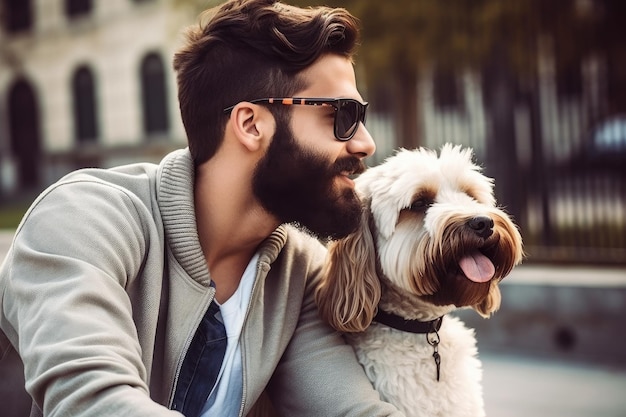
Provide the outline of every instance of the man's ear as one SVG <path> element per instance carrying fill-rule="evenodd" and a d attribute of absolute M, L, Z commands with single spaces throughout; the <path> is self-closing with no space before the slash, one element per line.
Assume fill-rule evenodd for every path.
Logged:
<path fill-rule="evenodd" d="M 241 102 L 233 108 L 230 118 L 233 132 L 240 143 L 250 151 L 254 152 L 262 148 L 273 137 L 275 130 L 275 121 L 273 115 L 265 107 L 245 102 Z"/>

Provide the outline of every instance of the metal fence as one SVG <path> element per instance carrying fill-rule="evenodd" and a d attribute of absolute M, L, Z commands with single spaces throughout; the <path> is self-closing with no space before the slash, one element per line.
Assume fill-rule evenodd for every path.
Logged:
<path fill-rule="evenodd" d="M 600 264 L 626 264 L 626 118 L 618 118 L 579 128 L 579 132 L 572 136 L 567 131 L 558 135 L 554 144 L 547 146 L 548 138 L 540 137 L 539 145 L 548 148 L 541 151 L 534 149 L 523 149 L 530 144 L 524 136 L 529 126 L 520 126 L 517 130 L 517 142 L 523 151 L 516 154 L 517 159 L 504 158 L 494 162 L 498 155 L 490 155 L 484 137 L 477 137 L 451 123 L 442 123 L 432 130 L 447 132 L 432 136 L 425 135 L 423 146 L 436 149 L 445 142 L 459 143 L 474 148 L 477 162 L 484 167 L 486 174 L 494 178 L 497 200 L 514 218 L 521 230 L 529 262 L 554 262 Z M 367 125 L 375 138 L 381 138 L 377 157 L 373 164 L 379 163 L 397 147 L 398 141 L 386 122 L 382 127 L 376 119 Z M 572 150 L 565 154 L 564 148 Z"/>

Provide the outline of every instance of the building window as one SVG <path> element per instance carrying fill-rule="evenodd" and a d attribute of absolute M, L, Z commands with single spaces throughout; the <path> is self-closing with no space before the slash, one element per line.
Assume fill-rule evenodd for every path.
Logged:
<path fill-rule="evenodd" d="M 38 103 L 35 92 L 29 82 L 23 79 L 18 79 L 9 90 L 8 101 L 9 107 L 8 116 L 11 151 L 18 163 L 18 186 L 25 189 L 38 187 L 40 178 L 39 172 L 41 160 L 40 125 Z"/>
<path fill-rule="evenodd" d="M 92 9 L 92 0 L 65 0 L 65 11 L 67 16 L 71 18 L 79 17 L 90 13 Z"/>
<path fill-rule="evenodd" d="M 3 12 L 5 30 L 9 33 L 13 33 L 30 30 L 33 24 L 32 7 L 32 1 L 28 0 L 6 0 L 3 2 L 4 14 Z"/>
<path fill-rule="evenodd" d="M 461 103 L 461 99 L 459 89 L 457 76 L 453 71 L 439 68 L 435 71 L 433 83 L 433 93 L 436 106 L 442 109 L 454 109 L 459 107 Z"/>
<path fill-rule="evenodd" d="M 142 96 L 143 112 L 144 132 L 149 135 L 168 132 L 169 124 L 167 110 L 167 99 L 164 67 L 161 57 L 155 53 L 149 53 L 143 60 L 141 64 L 141 76 Z"/>
<path fill-rule="evenodd" d="M 93 142 L 97 139 L 98 133 L 95 91 L 94 78 L 91 70 L 88 67 L 84 66 L 76 70 L 72 79 L 72 89 L 75 137 L 79 143 Z"/>

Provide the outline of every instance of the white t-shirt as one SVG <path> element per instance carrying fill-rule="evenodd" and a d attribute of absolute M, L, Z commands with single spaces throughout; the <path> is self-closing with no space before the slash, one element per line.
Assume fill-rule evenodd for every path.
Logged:
<path fill-rule="evenodd" d="M 224 323 L 228 340 L 224 358 L 216 384 L 202 410 L 201 417 L 238 417 L 241 405 L 243 390 L 243 382 L 240 337 L 256 274 L 256 266 L 260 255 L 254 254 L 242 276 L 238 289 L 227 301 L 220 305 L 221 318 L 219 314 L 217 315 Z"/>

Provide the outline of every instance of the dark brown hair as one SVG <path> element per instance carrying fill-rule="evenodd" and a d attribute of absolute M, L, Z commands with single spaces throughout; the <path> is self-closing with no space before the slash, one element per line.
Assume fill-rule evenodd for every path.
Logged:
<path fill-rule="evenodd" d="M 228 115 L 222 109 L 242 101 L 268 97 L 288 97 L 306 86 L 297 75 L 325 53 L 333 53 L 352 58 L 358 39 L 358 24 L 356 18 L 343 9 L 326 7 L 304 8 L 293 7 L 273 0 L 232 0 L 216 8 L 205 11 L 201 18 L 201 23 L 188 28 L 186 44 L 174 55 L 174 68 L 177 73 L 179 103 L 191 153 L 196 166 L 211 158 L 221 144 Z M 271 110 L 278 122 L 288 120 L 285 106 L 271 106 Z"/>

